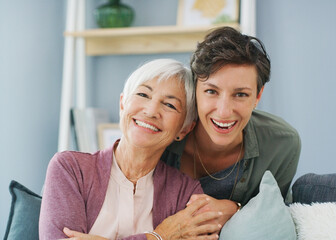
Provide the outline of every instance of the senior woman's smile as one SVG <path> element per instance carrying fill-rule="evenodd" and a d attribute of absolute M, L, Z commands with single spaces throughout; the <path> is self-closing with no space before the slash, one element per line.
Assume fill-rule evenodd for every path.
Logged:
<path fill-rule="evenodd" d="M 134 119 L 134 121 L 136 124 L 137 125 L 146 129 L 153 130 L 151 131 L 157 132 L 162 131 L 156 127 L 157 126 L 152 125 L 149 123 L 144 122 L 136 119 Z"/>

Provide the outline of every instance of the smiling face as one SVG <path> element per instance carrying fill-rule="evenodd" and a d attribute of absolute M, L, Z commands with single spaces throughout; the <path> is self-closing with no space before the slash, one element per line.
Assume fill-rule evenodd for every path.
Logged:
<path fill-rule="evenodd" d="M 177 136 L 181 137 L 185 136 L 180 131 L 184 122 L 186 114 L 186 104 L 184 86 L 181 82 L 174 77 L 166 80 L 157 81 L 157 79 L 153 79 L 145 82 L 136 88 L 135 92 L 128 97 L 124 104 L 121 98 L 120 111 L 120 125 L 123 132 L 123 137 L 126 137 L 128 143 L 140 147 L 150 148 L 151 150 L 158 149 L 165 149 Z"/>
<path fill-rule="evenodd" d="M 253 110 L 259 102 L 262 91 L 257 97 L 257 73 L 254 66 L 244 65 L 226 65 L 212 75 L 206 80 L 198 80 L 196 90 L 197 108 L 199 117 L 198 134 L 209 137 L 214 144 L 224 146 L 239 144 L 242 140 L 242 132 L 249 120 Z"/>

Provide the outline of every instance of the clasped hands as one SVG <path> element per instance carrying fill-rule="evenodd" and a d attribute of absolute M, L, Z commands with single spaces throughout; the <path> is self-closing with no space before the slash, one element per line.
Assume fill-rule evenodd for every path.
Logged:
<path fill-rule="evenodd" d="M 218 200 L 204 194 L 197 194 L 192 196 L 187 204 L 186 208 L 167 218 L 161 223 L 157 227 L 154 231 L 161 235 L 164 240 L 179 240 L 181 239 L 196 240 L 200 239 L 205 240 L 214 240 L 218 239 L 218 235 L 222 227 L 231 217 L 237 210 L 236 204 L 229 200 Z M 87 234 L 71 230 L 67 228 L 64 228 L 63 232 L 69 237 L 65 239 L 78 240 L 107 240 L 107 239 L 99 236 Z M 153 236 L 147 235 L 147 239 L 151 240 Z"/>

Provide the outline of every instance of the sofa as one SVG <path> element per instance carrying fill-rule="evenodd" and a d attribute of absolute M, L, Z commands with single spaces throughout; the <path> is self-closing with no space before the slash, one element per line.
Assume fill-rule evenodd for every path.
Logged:
<path fill-rule="evenodd" d="M 239 239 L 259 240 L 268 239 L 274 240 L 279 239 L 308 240 L 312 239 L 317 240 L 327 240 L 336 239 L 336 174 L 326 174 L 320 175 L 311 173 L 303 175 L 296 180 L 292 187 L 292 198 L 289 202 L 285 203 L 275 180 L 271 172 L 267 171 L 262 179 L 258 195 L 252 199 L 226 223 L 221 232 L 220 239 L 224 240 L 228 239 L 232 240 Z M 12 201 L 6 231 L 4 236 L 4 240 L 33 239 L 38 239 L 38 222 L 42 197 L 35 193 L 16 181 L 12 180 L 9 186 L 9 190 L 12 197 Z"/>

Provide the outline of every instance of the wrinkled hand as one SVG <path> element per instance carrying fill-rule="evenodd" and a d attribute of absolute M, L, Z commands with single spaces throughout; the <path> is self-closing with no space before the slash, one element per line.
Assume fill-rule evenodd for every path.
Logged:
<path fill-rule="evenodd" d="M 184 209 L 173 215 L 165 219 L 155 230 L 163 239 L 168 240 L 179 240 L 183 239 L 194 240 L 214 240 L 218 239 L 218 233 L 222 226 L 215 221 L 223 215 L 220 211 L 213 211 L 209 210 L 204 212 L 199 212 L 199 209 L 206 208 L 210 201 L 210 198 L 204 197 L 195 200 L 191 203 Z M 199 213 L 196 215 L 197 211 Z"/>
<path fill-rule="evenodd" d="M 67 239 L 74 240 L 108 240 L 108 239 L 98 236 L 94 235 L 86 234 L 79 232 L 71 230 L 65 227 L 63 230 L 63 232 L 70 238 L 65 238 Z M 65 240 L 66 239 L 61 239 L 61 240 Z"/>
<path fill-rule="evenodd" d="M 224 226 L 224 225 L 237 211 L 237 204 L 234 202 L 230 200 L 225 199 L 219 200 L 211 197 L 205 194 L 196 194 L 192 195 L 187 205 L 188 206 L 198 200 L 207 198 L 209 199 L 209 203 L 203 207 L 198 210 L 196 214 L 197 215 L 205 212 L 212 211 L 222 212 L 224 214 L 220 216 L 220 217 L 216 219 L 216 223 L 221 225 Z"/>

